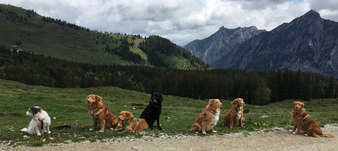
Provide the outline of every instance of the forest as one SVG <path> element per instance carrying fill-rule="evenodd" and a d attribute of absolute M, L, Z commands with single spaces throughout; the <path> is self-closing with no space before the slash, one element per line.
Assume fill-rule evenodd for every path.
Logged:
<path fill-rule="evenodd" d="M 130 66 L 97 64 L 79 63 L 39 55 L 24 51 L 17 52 L 9 49 L 4 46 L 0 46 L 0 78 L 24 83 L 30 85 L 38 85 L 62 88 L 81 88 L 105 86 L 112 86 L 119 87 L 124 89 L 150 93 L 157 91 L 163 94 L 200 99 L 208 99 L 212 98 L 229 99 L 240 97 L 244 98 L 246 103 L 251 104 L 268 104 L 274 102 L 278 102 L 286 99 L 309 100 L 312 98 L 337 98 L 337 81 L 332 77 L 329 78 L 316 73 L 286 70 L 282 71 L 278 70 L 269 72 L 252 72 L 234 69 L 185 70 L 158 68 L 143 66 Z"/>

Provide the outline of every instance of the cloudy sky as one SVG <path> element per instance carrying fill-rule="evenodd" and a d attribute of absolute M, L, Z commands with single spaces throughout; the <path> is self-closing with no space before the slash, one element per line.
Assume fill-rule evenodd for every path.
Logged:
<path fill-rule="evenodd" d="M 111 32 L 115 33 L 138 34 L 142 36 L 157 35 L 167 38 L 173 42 L 182 46 L 196 39 L 204 39 L 217 31 L 222 26 L 229 28 L 256 26 L 260 29 L 271 30 L 284 22 L 289 22 L 293 19 L 302 15 L 312 9 L 320 13 L 322 18 L 332 20 L 338 22 L 338 0 L 0 0 L 1 4 L 9 4 L 21 7 L 27 9 L 32 9 L 41 15 L 63 20 L 94 30 Z"/>

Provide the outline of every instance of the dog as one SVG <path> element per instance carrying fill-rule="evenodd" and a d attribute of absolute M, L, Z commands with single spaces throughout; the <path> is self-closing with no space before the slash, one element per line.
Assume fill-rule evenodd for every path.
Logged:
<path fill-rule="evenodd" d="M 331 133 L 322 133 L 322 131 L 320 125 L 314 120 L 312 116 L 311 116 L 306 112 L 304 107 L 304 103 L 297 101 L 296 100 L 293 104 L 292 111 L 292 121 L 294 122 L 294 126 L 293 131 L 292 129 L 293 134 L 298 134 L 301 130 L 306 132 L 305 136 L 322 137 L 334 137 L 335 135 Z M 296 130 L 297 128 L 297 132 Z"/>
<path fill-rule="evenodd" d="M 146 130 L 149 126 L 146 121 L 146 120 L 141 118 L 137 119 L 135 119 L 131 112 L 125 111 L 121 111 L 119 117 L 120 122 L 119 124 L 122 128 L 115 131 L 123 131 L 120 133 L 125 132 L 133 132 L 142 131 Z"/>
<path fill-rule="evenodd" d="M 209 103 L 203 111 L 197 118 L 193 124 L 191 130 L 192 131 L 196 133 L 199 133 L 201 130 L 203 134 L 206 134 L 206 131 L 216 132 L 218 131 L 213 130 L 213 128 L 217 123 L 219 119 L 220 109 L 221 108 L 223 104 L 221 103 L 219 99 L 211 99 L 210 98 Z"/>
<path fill-rule="evenodd" d="M 86 99 L 87 101 L 87 107 L 89 110 L 88 114 L 93 120 L 93 127 L 89 129 L 90 131 L 95 130 L 96 127 L 99 122 L 101 127 L 101 128 L 99 132 L 104 132 L 105 128 L 108 129 L 114 130 L 115 129 L 118 127 L 118 120 L 116 116 L 103 104 L 102 99 L 100 96 L 93 94 L 89 95 L 88 95 Z"/>
<path fill-rule="evenodd" d="M 149 104 L 147 106 L 142 113 L 140 117 L 141 118 L 146 120 L 147 124 L 148 124 L 150 129 L 153 129 L 153 125 L 156 119 L 157 123 L 157 128 L 160 130 L 162 130 L 161 126 L 159 122 L 160 115 L 161 113 L 162 103 L 163 99 L 161 94 L 157 92 L 154 92 L 151 96 Z"/>
<path fill-rule="evenodd" d="M 234 125 L 235 125 L 239 123 L 242 128 L 243 126 L 243 120 L 244 122 L 243 112 L 244 108 L 243 110 L 245 104 L 242 98 L 238 98 L 232 101 L 233 107 L 223 116 L 222 121 L 222 125 L 229 125 L 231 129 Z"/>
<path fill-rule="evenodd" d="M 27 128 L 20 129 L 22 130 L 20 131 L 26 132 L 30 134 L 36 134 L 39 136 L 45 132 L 50 133 L 51 133 L 49 127 L 51 124 L 51 120 L 47 112 L 37 106 L 35 106 L 33 107 L 28 109 L 28 111 L 24 114 L 27 116 L 31 116 L 32 118 Z"/>

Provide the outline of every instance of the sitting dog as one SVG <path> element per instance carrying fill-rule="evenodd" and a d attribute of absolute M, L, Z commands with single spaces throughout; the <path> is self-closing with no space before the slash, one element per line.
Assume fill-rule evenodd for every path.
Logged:
<path fill-rule="evenodd" d="M 140 119 L 135 119 L 131 112 L 125 111 L 121 111 L 119 116 L 119 120 L 120 120 L 119 126 L 123 126 L 122 127 L 121 129 L 118 129 L 118 131 L 127 132 L 143 131 L 147 129 L 149 127 L 145 119 L 139 118 Z"/>
<path fill-rule="evenodd" d="M 142 113 L 140 117 L 141 118 L 146 120 L 147 124 L 148 124 L 150 129 L 153 129 L 153 125 L 156 119 L 157 121 L 157 126 L 159 130 L 163 130 L 162 129 L 160 125 L 159 120 L 161 112 L 162 103 L 163 99 L 160 93 L 156 92 L 151 95 L 151 96 L 149 104 L 147 106 Z"/>
<path fill-rule="evenodd" d="M 51 125 L 51 120 L 47 112 L 40 108 L 41 107 L 35 106 L 33 107 L 28 109 L 28 110 L 25 114 L 32 117 L 32 119 L 29 124 L 27 128 L 20 129 L 22 130 L 20 131 L 26 132 L 30 134 L 36 134 L 39 136 L 45 132 L 51 133 L 50 128 L 49 130 L 50 123 Z"/>
<path fill-rule="evenodd" d="M 231 109 L 223 116 L 222 121 L 222 125 L 229 125 L 231 129 L 234 125 L 235 125 L 239 123 L 241 127 L 243 127 L 243 123 L 244 119 L 243 114 L 243 107 L 245 104 L 242 98 L 236 98 L 232 103 L 233 105 Z"/>
<path fill-rule="evenodd" d="M 211 99 L 210 98 L 209 103 L 203 111 L 197 118 L 192 126 L 191 131 L 192 131 L 198 134 L 201 130 L 203 134 L 206 134 L 206 130 L 207 131 L 218 132 L 212 129 L 217 123 L 219 119 L 220 110 L 220 106 L 221 108 L 223 104 L 221 103 L 219 99 Z"/>
<path fill-rule="evenodd" d="M 103 104 L 102 99 L 101 97 L 97 95 L 91 94 L 92 95 L 88 95 L 86 99 L 87 101 L 87 107 L 89 110 L 88 114 L 93 120 L 93 127 L 88 130 L 95 130 L 95 129 L 98 123 L 100 122 L 100 124 L 101 128 L 99 132 L 104 132 L 105 128 L 108 129 L 112 129 L 112 130 L 118 127 L 118 120 L 116 116 Z"/>
<path fill-rule="evenodd" d="M 306 132 L 305 136 L 322 137 L 334 137 L 335 135 L 331 133 L 322 133 L 322 131 L 320 125 L 314 120 L 312 116 L 311 116 L 306 112 L 304 107 L 304 103 L 297 101 L 296 100 L 293 104 L 292 111 L 292 121 L 294 122 L 294 126 L 293 131 L 292 129 L 293 134 L 298 134 L 301 130 Z M 296 128 L 298 130 L 295 132 Z"/>

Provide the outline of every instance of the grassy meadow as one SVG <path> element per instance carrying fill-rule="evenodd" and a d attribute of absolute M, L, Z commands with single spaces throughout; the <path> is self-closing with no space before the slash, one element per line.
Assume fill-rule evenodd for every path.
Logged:
<path fill-rule="evenodd" d="M 70 88 L 65 89 L 26 85 L 21 83 L 10 81 L 0 79 L 0 141 L 6 144 L 14 146 L 17 145 L 40 146 L 47 144 L 75 142 L 88 140 L 93 141 L 108 139 L 114 139 L 129 136 L 137 138 L 145 136 L 158 137 L 163 133 L 169 135 L 197 135 L 190 131 L 189 130 L 195 119 L 202 111 L 208 103 L 208 100 L 199 100 L 174 96 L 163 95 L 164 99 L 160 121 L 163 131 L 155 130 L 146 130 L 146 134 L 134 133 L 118 133 L 107 130 L 103 133 L 99 133 L 99 127 L 94 131 L 87 130 L 92 127 L 92 121 L 87 112 L 85 97 L 90 94 L 97 94 L 103 98 L 103 102 L 117 117 L 120 111 L 131 111 L 135 117 L 139 117 L 143 110 L 149 102 L 150 98 L 150 94 L 126 90 L 114 87 L 78 88 Z M 225 100 L 221 100 L 223 104 L 221 111 L 220 119 L 214 129 L 218 131 L 216 134 L 222 134 L 234 132 L 239 132 L 248 135 L 246 132 L 259 130 L 267 128 L 279 127 L 290 128 L 291 122 L 291 107 L 294 100 L 288 100 L 263 106 L 249 105 L 245 105 L 244 110 L 249 113 L 244 113 L 245 121 L 245 127 L 236 126 L 232 129 L 221 125 L 221 119 L 226 112 L 231 108 L 231 99 L 224 103 Z M 32 117 L 25 116 L 25 111 L 34 106 L 38 106 L 47 111 L 52 120 L 50 128 L 63 125 L 71 125 L 72 129 L 52 130 L 51 134 L 44 134 L 41 136 L 31 135 L 20 131 L 21 128 L 27 127 Z M 318 99 L 305 102 L 305 107 L 321 126 L 332 123 L 338 123 L 337 111 L 338 107 L 338 103 L 336 99 Z M 143 106 L 131 106 L 132 103 L 136 103 L 143 104 Z M 196 134 L 200 136 L 205 136 L 202 134 Z M 215 135 L 209 132 L 208 135 Z"/>

